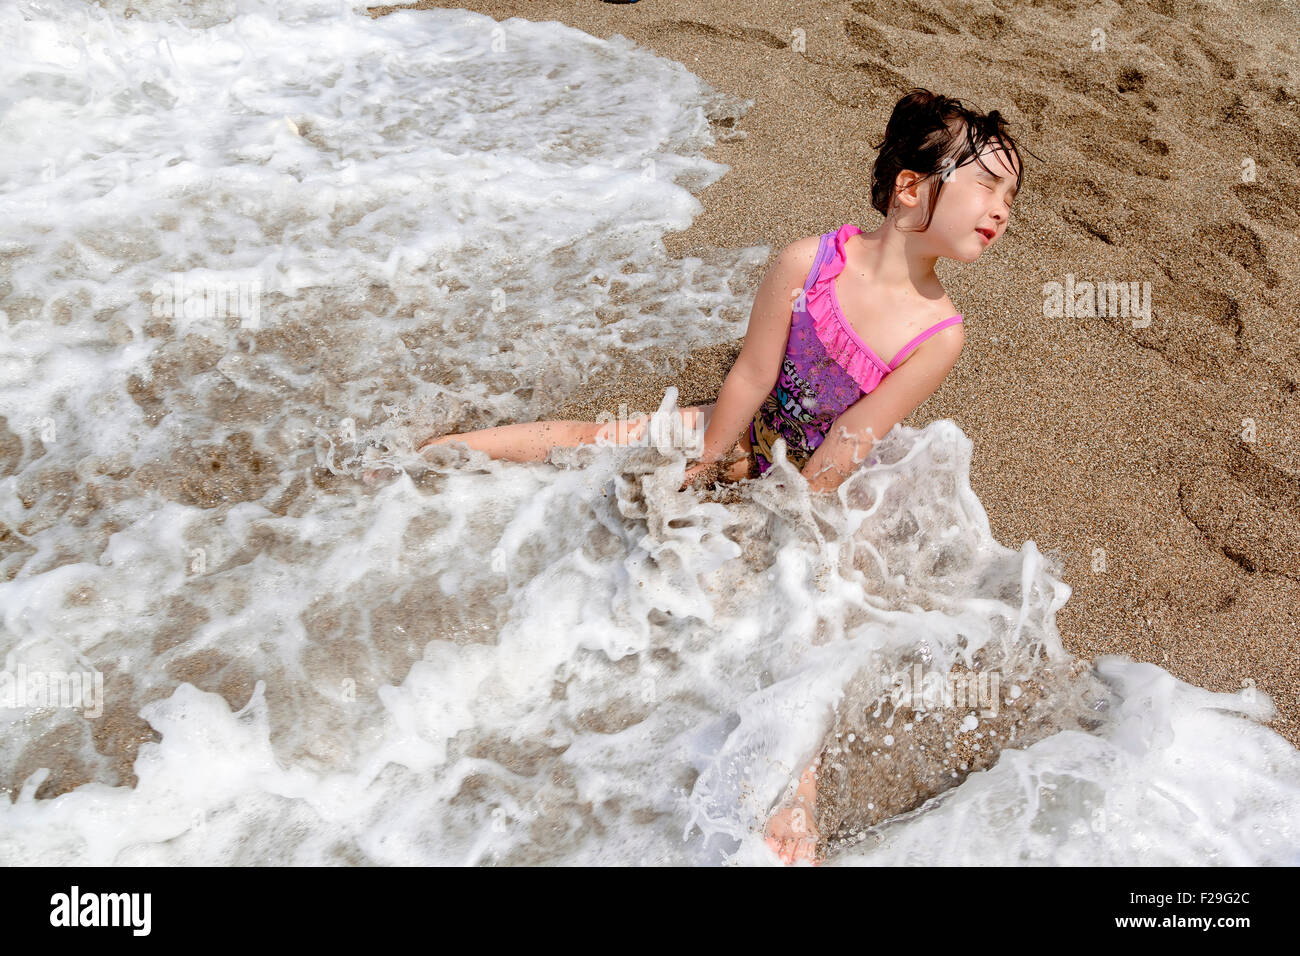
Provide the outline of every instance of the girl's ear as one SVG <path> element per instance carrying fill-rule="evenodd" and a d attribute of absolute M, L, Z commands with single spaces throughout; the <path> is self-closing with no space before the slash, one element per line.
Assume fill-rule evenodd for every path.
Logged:
<path fill-rule="evenodd" d="M 921 174 L 911 170 L 901 170 L 898 174 L 895 181 L 896 186 L 894 204 L 899 204 L 907 206 L 918 206 L 921 200 L 920 191 L 925 177 Z"/>

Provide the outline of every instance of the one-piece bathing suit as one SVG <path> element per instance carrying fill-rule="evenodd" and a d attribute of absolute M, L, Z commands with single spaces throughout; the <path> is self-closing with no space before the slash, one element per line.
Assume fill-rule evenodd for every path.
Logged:
<path fill-rule="evenodd" d="M 785 439 L 789 461 L 801 470 L 826 437 L 835 420 L 864 395 L 872 391 L 919 344 L 942 329 L 963 320 L 960 314 L 941 321 L 912 339 L 889 364 L 880 359 L 850 326 L 838 302 L 833 280 L 845 269 L 847 238 L 862 232 L 856 225 L 844 224 L 836 231 L 823 234 L 810 273 L 792 311 L 787 347 L 777 381 L 755 415 L 748 429 L 751 448 L 749 477 L 759 477 L 771 467 L 776 438 Z"/>

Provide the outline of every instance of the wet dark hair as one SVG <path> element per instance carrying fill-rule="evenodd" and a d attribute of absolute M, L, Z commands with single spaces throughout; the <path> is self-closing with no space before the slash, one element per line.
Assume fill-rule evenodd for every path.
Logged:
<path fill-rule="evenodd" d="M 920 182 L 938 177 L 921 232 L 928 229 L 944 183 L 944 169 L 956 169 L 972 159 L 988 170 L 979 156 L 992 139 L 1000 140 L 1003 151 L 1015 154 L 1017 173 L 1016 189 L 1018 194 L 1023 178 L 1024 166 L 1017 146 L 1007 130 L 1005 120 L 996 109 L 986 114 L 966 107 L 959 100 L 936 94 L 923 88 L 913 88 L 896 103 L 887 125 L 883 141 L 875 147 L 879 152 L 872 169 L 872 206 L 884 215 L 888 215 L 898 174 L 904 169 L 924 174 Z"/>

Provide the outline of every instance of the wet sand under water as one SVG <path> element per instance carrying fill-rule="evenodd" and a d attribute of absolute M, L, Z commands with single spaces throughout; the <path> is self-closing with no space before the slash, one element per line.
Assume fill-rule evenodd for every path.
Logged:
<path fill-rule="evenodd" d="M 873 827 L 907 812 L 960 784 L 972 773 L 993 767 L 1004 749 L 1021 749 L 1064 730 L 1092 731 L 1102 723 L 1100 710 L 1110 692 L 1092 673 L 1087 663 L 1079 660 L 1062 665 L 1041 664 L 1026 675 L 1001 686 L 1001 697 L 1014 685 L 1014 698 L 1000 700 L 996 708 L 936 707 L 922 700 L 919 708 L 886 694 L 873 697 L 862 693 L 863 680 L 850 681 L 819 761 L 816 819 L 819 857 L 872 838 Z M 954 681 L 977 680 L 980 672 L 957 665 L 952 670 Z"/>
<path fill-rule="evenodd" d="M 1300 328 L 1294 304 L 1300 297 L 1300 172 L 1294 162 L 1300 58 L 1295 11 L 1227 1 L 1208 14 L 1179 4 L 1170 15 L 1136 3 L 1108 24 L 1106 52 L 1093 51 L 1075 12 L 1021 3 L 958 19 L 942 4 L 824 6 L 818 3 L 565 4 L 550 0 L 467 0 L 458 6 L 494 17 L 554 20 L 603 38 L 619 33 L 684 65 L 718 89 L 756 102 L 706 155 L 732 169 L 699 195 L 704 208 L 689 230 L 665 238 L 670 255 L 686 256 L 765 243 L 773 249 L 850 221 L 869 231 L 880 221 L 869 200 L 869 170 L 893 103 L 911 86 L 923 86 L 1006 116 L 1026 155 L 1026 177 L 1007 234 L 975 264 L 939 263 L 940 278 L 965 318 L 966 350 L 947 382 L 905 425 L 951 417 L 976 445 L 971 481 L 999 541 L 1014 547 L 1029 539 L 1061 562 L 1073 595 L 1057 617 L 1066 649 L 1083 659 L 1116 653 L 1159 665 L 1184 681 L 1221 693 L 1253 685 L 1277 702 L 1271 728 L 1300 746 L 1300 461 Z M 600 410 L 657 408 L 668 383 L 680 388 L 679 405 L 714 402 L 735 350 L 722 346 L 672 356 L 647 354 L 647 367 L 677 363 L 669 376 L 629 368 L 557 401 L 542 417 L 594 419 Z M 1043 285 L 1067 276 L 1152 284 L 1152 324 L 1136 329 L 1128 317 L 1044 318 Z M 751 302 L 761 273 L 736 294 Z M 791 49 L 795 30 L 803 31 L 804 51 Z M 1242 177 L 1247 157 L 1257 175 Z"/>

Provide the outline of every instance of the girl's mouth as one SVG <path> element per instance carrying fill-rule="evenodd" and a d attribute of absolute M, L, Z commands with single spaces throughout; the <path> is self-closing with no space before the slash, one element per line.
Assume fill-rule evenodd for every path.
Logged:
<path fill-rule="evenodd" d="M 991 242 L 995 234 L 993 230 L 980 227 L 975 230 L 983 239 L 985 244 Z"/>

